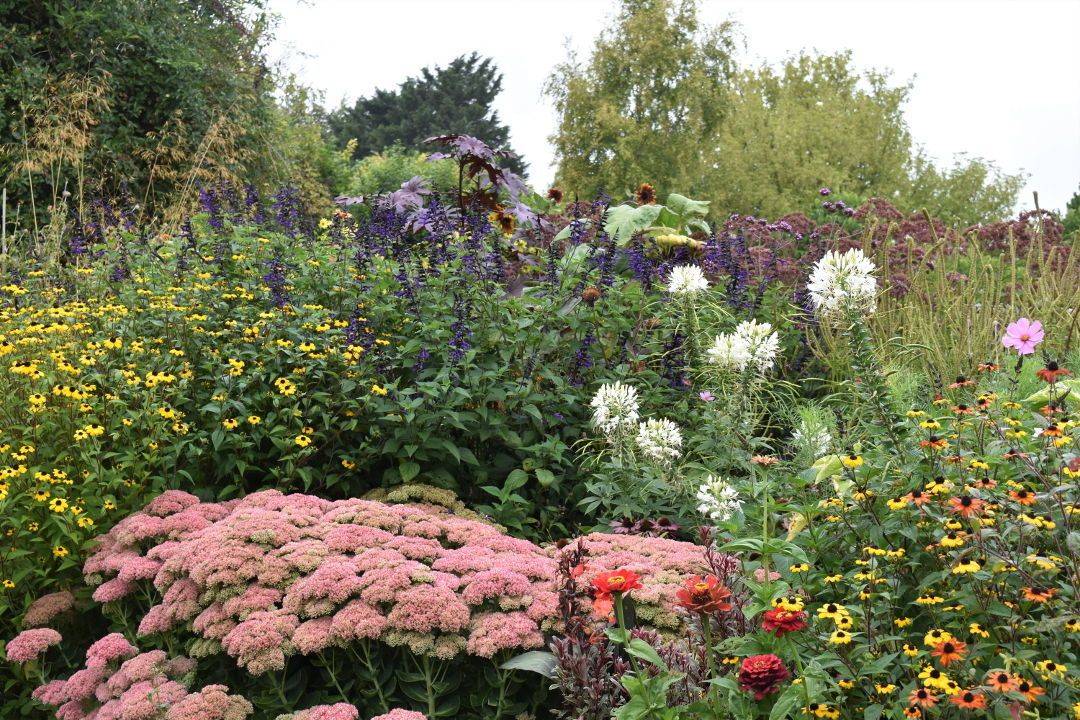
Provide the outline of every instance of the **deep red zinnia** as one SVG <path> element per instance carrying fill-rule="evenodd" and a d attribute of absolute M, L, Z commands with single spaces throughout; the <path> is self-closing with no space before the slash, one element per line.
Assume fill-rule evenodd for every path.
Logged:
<path fill-rule="evenodd" d="M 739 686 L 745 691 L 754 693 L 755 700 L 760 700 L 766 696 L 777 691 L 780 684 L 791 675 L 779 657 L 774 654 L 764 654 L 745 658 L 741 665 L 738 677 Z"/>
<path fill-rule="evenodd" d="M 697 576 L 688 578 L 681 589 L 677 593 L 677 604 L 690 612 L 705 613 L 727 612 L 733 608 L 728 600 L 731 596 L 731 591 L 721 583 L 719 579 L 711 574 L 703 577 Z"/>
<path fill-rule="evenodd" d="M 773 608 L 763 613 L 762 628 L 767 632 L 774 633 L 778 638 L 788 633 L 799 631 L 807 627 L 806 619 L 807 615 L 802 611 L 789 611 L 782 608 Z"/>

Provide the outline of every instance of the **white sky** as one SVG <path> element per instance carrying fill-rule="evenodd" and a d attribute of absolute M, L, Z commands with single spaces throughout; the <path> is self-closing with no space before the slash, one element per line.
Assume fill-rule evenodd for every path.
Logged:
<path fill-rule="evenodd" d="M 1080 0 L 700 0 L 702 20 L 713 23 L 729 17 L 737 21 L 745 40 L 743 63 L 775 62 L 802 49 L 831 52 L 850 48 L 857 68 L 891 68 L 897 81 L 915 78 L 907 115 L 914 139 L 935 159 L 950 161 L 956 152 L 985 157 L 1007 172 L 1026 171 L 1030 176 L 1020 206 L 1032 206 L 1031 191 L 1038 190 L 1042 207 L 1061 209 L 1080 183 Z M 282 17 L 270 56 L 295 72 L 303 83 L 324 93 L 327 106 L 368 94 L 376 87 L 391 89 L 426 65 L 442 65 L 471 50 L 493 58 L 504 76 L 503 91 L 495 103 L 502 121 L 510 126 L 512 146 L 530 163 L 530 181 L 542 190 L 555 174 L 548 139 L 556 127 L 556 115 L 540 91 L 553 66 L 565 58 L 567 43 L 586 58 L 595 37 L 615 11 L 615 0 L 270 0 L 270 8 Z"/>

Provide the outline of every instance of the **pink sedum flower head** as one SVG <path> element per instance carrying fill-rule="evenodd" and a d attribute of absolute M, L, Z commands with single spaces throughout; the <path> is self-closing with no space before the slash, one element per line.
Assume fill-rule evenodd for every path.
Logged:
<path fill-rule="evenodd" d="M 372 720 L 425 720 L 425 715 L 421 712 L 402 709 L 393 709 L 389 712 L 372 718 Z"/>
<path fill-rule="evenodd" d="M 1014 349 L 1021 355 L 1029 355 L 1034 353 L 1036 346 L 1044 340 L 1044 330 L 1041 322 L 1022 317 L 1016 321 L 1008 325 L 1005 333 L 1001 340 L 1004 347 Z"/>
<path fill-rule="evenodd" d="M 8 660 L 19 663 L 25 663 L 36 659 L 42 655 L 51 647 L 59 644 L 62 639 L 61 634 L 50 628 L 37 628 L 23 631 L 6 644 L 6 653 Z"/>

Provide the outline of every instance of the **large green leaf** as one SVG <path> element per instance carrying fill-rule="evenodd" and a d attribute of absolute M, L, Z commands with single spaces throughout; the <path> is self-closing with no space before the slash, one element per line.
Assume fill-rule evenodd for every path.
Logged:
<path fill-rule="evenodd" d="M 628 205 L 621 205 L 609 208 L 606 214 L 604 229 L 615 241 L 618 246 L 626 245 L 636 233 L 641 232 L 655 224 L 665 206 L 653 204 L 636 207 Z"/>
<path fill-rule="evenodd" d="M 677 193 L 670 193 L 666 201 L 666 206 L 673 212 L 682 217 L 684 222 L 691 216 L 695 216 L 703 218 L 708 215 L 710 201 L 705 201 L 693 200 Z"/>
<path fill-rule="evenodd" d="M 510 659 L 500 665 L 500 669 L 517 670 L 523 670 L 537 673 L 549 678 L 554 678 L 557 664 L 555 656 L 550 651 L 527 651 Z"/>

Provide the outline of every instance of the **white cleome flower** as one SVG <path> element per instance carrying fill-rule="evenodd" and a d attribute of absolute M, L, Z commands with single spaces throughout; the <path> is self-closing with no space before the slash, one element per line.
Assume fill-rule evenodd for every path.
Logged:
<path fill-rule="evenodd" d="M 716 337 L 712 346 L 705 351 L 710 362 L 725 368 L 740 371 L 748 365 L 752 357 L 750 348 L 745 339 L 734 335 L 725 333 Z"/>
<path fill-rule="evenodd" d="M 669 465 L 681 454 L 682 438 L 681 432 L 678 426 L 670 420 L 650 418 L 640 424 L 636 438 L 636 444 L 646 457 L 662 465 Z"/>
<path fill-rule="evenodd" d="M 724 479 L 709 475 L 697 491 L 698 511 L 709 518 L 714 522 L 723 522 L 728 520 L 743 507 L 736 490 Z"/>
<path fill-rule="evenodd" d="M 741 323 L 735 328 L 734 336 L 743 339 L 749 350 L 749 362 L 755 366 L 759 372 L 765 372 L 772 367 L 779 348 L 779 339 L 777 333 L 773 332 L 771 324 L 767 322 L 759 324 L 753 319 Z"/>
<path fill-rule="evenodd" d="M 670 293 L 676 295 L 691 295 L 707 289 L 709 284 L 701 269 L 695 265 L 680 265 L 672 268 L 666 289 Z"/>
<path fill-rule="evenodd" d="M 873 262 L 858 249 L 850 249 L 842 254 L 830 250 L 816 263 L 810 275 L 807 288 L 816 311 L 823 316 L 833 316 L 844 311 L 856 311 L 862 313 L 872 313 L 876 306 L 877 283 L 874 274 L 876 268 Z"/>
<path fill-rule="evenodd" d="M 804 423 L 794 430 L 792 437 L 793 444 L 806 450 L 806 452 L 816 458 L 826 455 L 830 450 L 833 440 L 831 435 L 825 427 L 813 427 Z"/>
<path fill-rule="evenodd" d="M 772 367 L 779 348 L 779 339 L 769 323 L 758 323 L 752 319 L 739 324 L 732 333 L 727 333 L 717 336 L 712 346 L 705 351 L 709 361 L 722 367 L 740 372 L 751 366 L 760 372 L 765 372 Z"/>
<path fill-rule="evenodd" d="M 633 427 L 639 420 L 639 408 L 636 388 L 619 382 L 602 385 L 589 404 L 593 409 L 593 424 L 606 435 L 610 436 L 623 429 Z"/>

